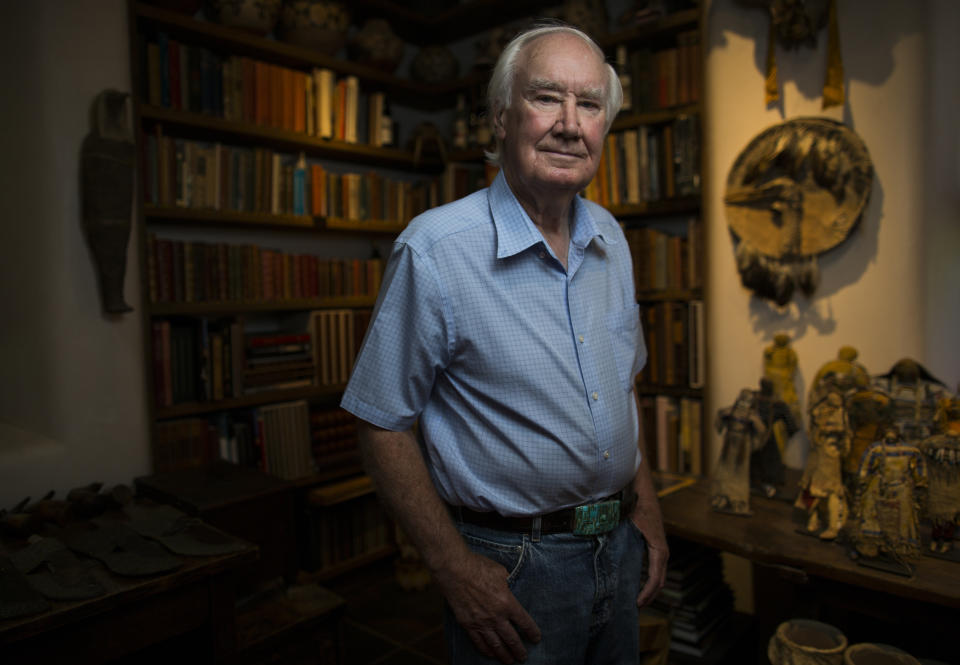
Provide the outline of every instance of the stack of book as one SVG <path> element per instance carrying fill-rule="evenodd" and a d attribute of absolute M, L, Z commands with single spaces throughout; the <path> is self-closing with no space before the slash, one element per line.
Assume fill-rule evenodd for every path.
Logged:
<path fill-rule="evenodd" d="M 313 337 L 313 360 L 316 371 L 317 384 L 323 386 L 341 385 L 346 383 L 370 320 L 372 310 L 361 310 L 341 309 L 311 311 L 309 328 Z"/>
<path fill-rule="evenodd" d="M 310 448 L 309 406 L 304 399 L 291 402 L 266 405 L 258 408 L 258 438 L 262 445 L 262 467 L 264 471 L 279 478 L 291 480 L 311 475 L 315 471 Z"/>
<path fill-rule="evenodd" d="M 355 463 L 359 461 L 356 420 L 353 415 L 340 408 L 327 408 L 323 409 L 314 409 L 310 411 L 311 443 L 314 458 L 320 470 L 325 471 Z"/>
<path fill-rule="evenodd" d="M 315 371 L 314 367 L 311 334 L 305 333 L 258 334 L 246 336 L 245 363 L 243 374 L 243 394 L 249 394 L 266 391 L 302 387 L 313 385 Z"/>
<path fill-rule="evenodd" d="M 671 633 L 671 650 L 699 658 L 706 656 L 717 637 L 723 631 L 724 623 L 734 615 L 734 602 L 732 590 L 723 578 L 723 567 L 719 552 L 705 547 L 684 541 L 670 541 L 671 559 L 668 569 L 666 585 L 652 604 L 656 609 L 670 617 Z"/>

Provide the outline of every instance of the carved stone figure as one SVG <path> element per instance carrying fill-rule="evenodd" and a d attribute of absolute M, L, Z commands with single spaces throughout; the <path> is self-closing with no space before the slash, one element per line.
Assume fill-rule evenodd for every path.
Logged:
<path fill-rule="evenodd" d="M 843 397 L 838 391 L 830 391 L 809 409 L 809 431 L 811 439 L 811 449 L 800 483 L 801 490 L 794 505 L 807 511 L 808 517 L 806 528 L 809 533 L 818 533 L 821 540 L 835 539 L 845 522 L 847 513 L 846 495 L 842 479 L 842 460 L 849 450 L 851 438 L 851 432 Z M 826 526 L 822 528 L 821 512 L 825 513 Z"/>
<path fill-rule="evenodd" d="M 728 176 L 725 198 L 725 208 L 730 230 L 737 239 L 736 258 L 743 285 L 780 306 L 788 304 L 798 286 L 808 298 L 815 289 L 819 278 L 816 257 L 842 243 L 858 222 L 868 201 L 873 179 L 872 163 L 865 145 L 859 136 L 839 122 L 824 118 L 809 117 L 793 119 L 766 129 L 753 139 L 737 158 Z"/>
<path fill-rule="evenodd" d="M 135 151 L 129 105 L 129 94 L 113 90 L 105 90 L 98 95 L 94 104 L 94 121 L 92 130 L 84 139 L 81 150 L 82 199 L 82 217 L 83 227 L 96 264 L 104 310 L 109 313 L 124 313 L 133 310 L 125 301 L 123 292 L 129 239 L 132 226 L 132 210 L 135 167 Z"/>
<path fill-rule="evenodd" d="M 758 397 L 755 391 L 743 388 L 733 405 L 719 410 L 715 422 L 716 432 L 725 434 L 721 452 L 713 473 L 711 496 L 711 506 L 714 510 L 743 515 L 751 514 L 749 506 L 751 453 L 763 444 L 767 436 L 767 427 L 758 412 Z"/>
<path fill-rule="evenodd" d="M 936 417 L 938 432 L 920 442 L 919 447 L 927 462 L 928 476 L 928 498 L 924 518 L 931 526 L 931 537 L 929 548 L 932 553 L 943 555 L 952 554 L 954 550 L 953 541 L 960 523 L 960 398 L 943 398 L 940 403 Z"/>
<path fill-rule="evenodd" d="M 898 431 L 892 426 L 885 431 L 882 439 L 871 444 L 863 456 L 858 473 L 858 490 L 853 523 L 853 540 L 858 551 L 865 556 L 875 557 L 881 554 L 888 554 L 896 558 L 917 556 L 920 550 L 919 519 L 927 482 L 926 463 L 918 448 L 901 440 Z"/>
<path fill-rule="evenodd" d="M 772 382 L 774 396 L 784 402 L 791 409 L 795 422 L 799 422 L 801 418 L 799 400 L 795 385 L 795 379 L 798 363 L 798 358 L 796 352 L 790 345 L 790 337 L 784 333 L 779 333 L 774 336 L 773 343 L 764 350 L 763 357 L 763 367 L 764 377 Z"/>

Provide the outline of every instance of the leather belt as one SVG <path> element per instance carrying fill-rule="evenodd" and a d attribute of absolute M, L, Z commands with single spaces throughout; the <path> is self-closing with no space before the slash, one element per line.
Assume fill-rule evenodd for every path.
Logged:
<path fill-rule="evenodd" d="M 595 503 L 566 508 L 539 516 L 540 522 L 540 534 L 573 533 L 579 535 L 592 535 L 613 529 L 614 523 L 593 532 L 582 532 L 583 518 L 578 516 L 597 512 L 593 508 L 609 502 L 619 502 L 617 523 L 628 517 L 636 501 L 636 495 L 631 488 L 623 490 Z M 495 512 L 481 512 L 459 506 L 449 506 L 453 517 L 460 522 L 495 530 L 517 533 L 534 533 L 536 516 L 528 517 L 505 517 Z"/>

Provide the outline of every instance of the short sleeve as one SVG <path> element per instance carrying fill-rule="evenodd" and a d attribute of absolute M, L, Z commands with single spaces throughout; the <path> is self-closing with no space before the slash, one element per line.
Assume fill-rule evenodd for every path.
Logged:
<path fill-rule="evenodd" d="M 361 419 L 383 428 L 396 431 L 410 429 L 427 402 L 438 374 L 446 365 L 449 357 L 448 328 L 443 300 L 436 273 L 431 264 L 406 243 L 397 242 L 390 257 L 370 324 L 340 405 Z"/>

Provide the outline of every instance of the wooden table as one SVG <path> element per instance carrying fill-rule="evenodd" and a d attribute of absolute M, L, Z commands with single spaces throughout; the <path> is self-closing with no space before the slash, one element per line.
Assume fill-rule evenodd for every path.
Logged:
<path fill-rule="evenodd" d="M 142 578 L 126 578 L 114 575 L 98 564 L 91 570 L 107 593 L 95 599 L 69 602 L 51 602 L 52 608 L 45 613 L 9 620 L 0 620 L 0 659 L 5 663 L 102 663 L 130 656 L 147 647 L 160 649 L 173 643 L 177 645 L 173 650 L 182 662 L 223 662 L 233 657 L 236 651 L 235 600 L 232 571 L 257 559 L 257 548 L 252 545 L 242 551 L 225 555 L 204 557 L 181 557 L 183 565 L 173 573 Z"/>
<path fill-rule="evenodd" d="M 924 556 L 911 560 L 916 574 L 907 577 L 859 565 L 842 545 L 799 533 L 792 505 L 785 501 L 751 496 L 752 517 L 718 513 L 709 508 L 709 481 L 703 480 L 660 497 L 667 534 L 747 558 L 753 565 L 754 614 L 759 640 L 763 645 L 782 620 L 804 616 L 831 622 L 845 632 L 852 643 L 862 641 L 898 643 L 916 656 L 954 662 L 956 650 L 953 627 L 960 625 L 960 563 Z"/>

